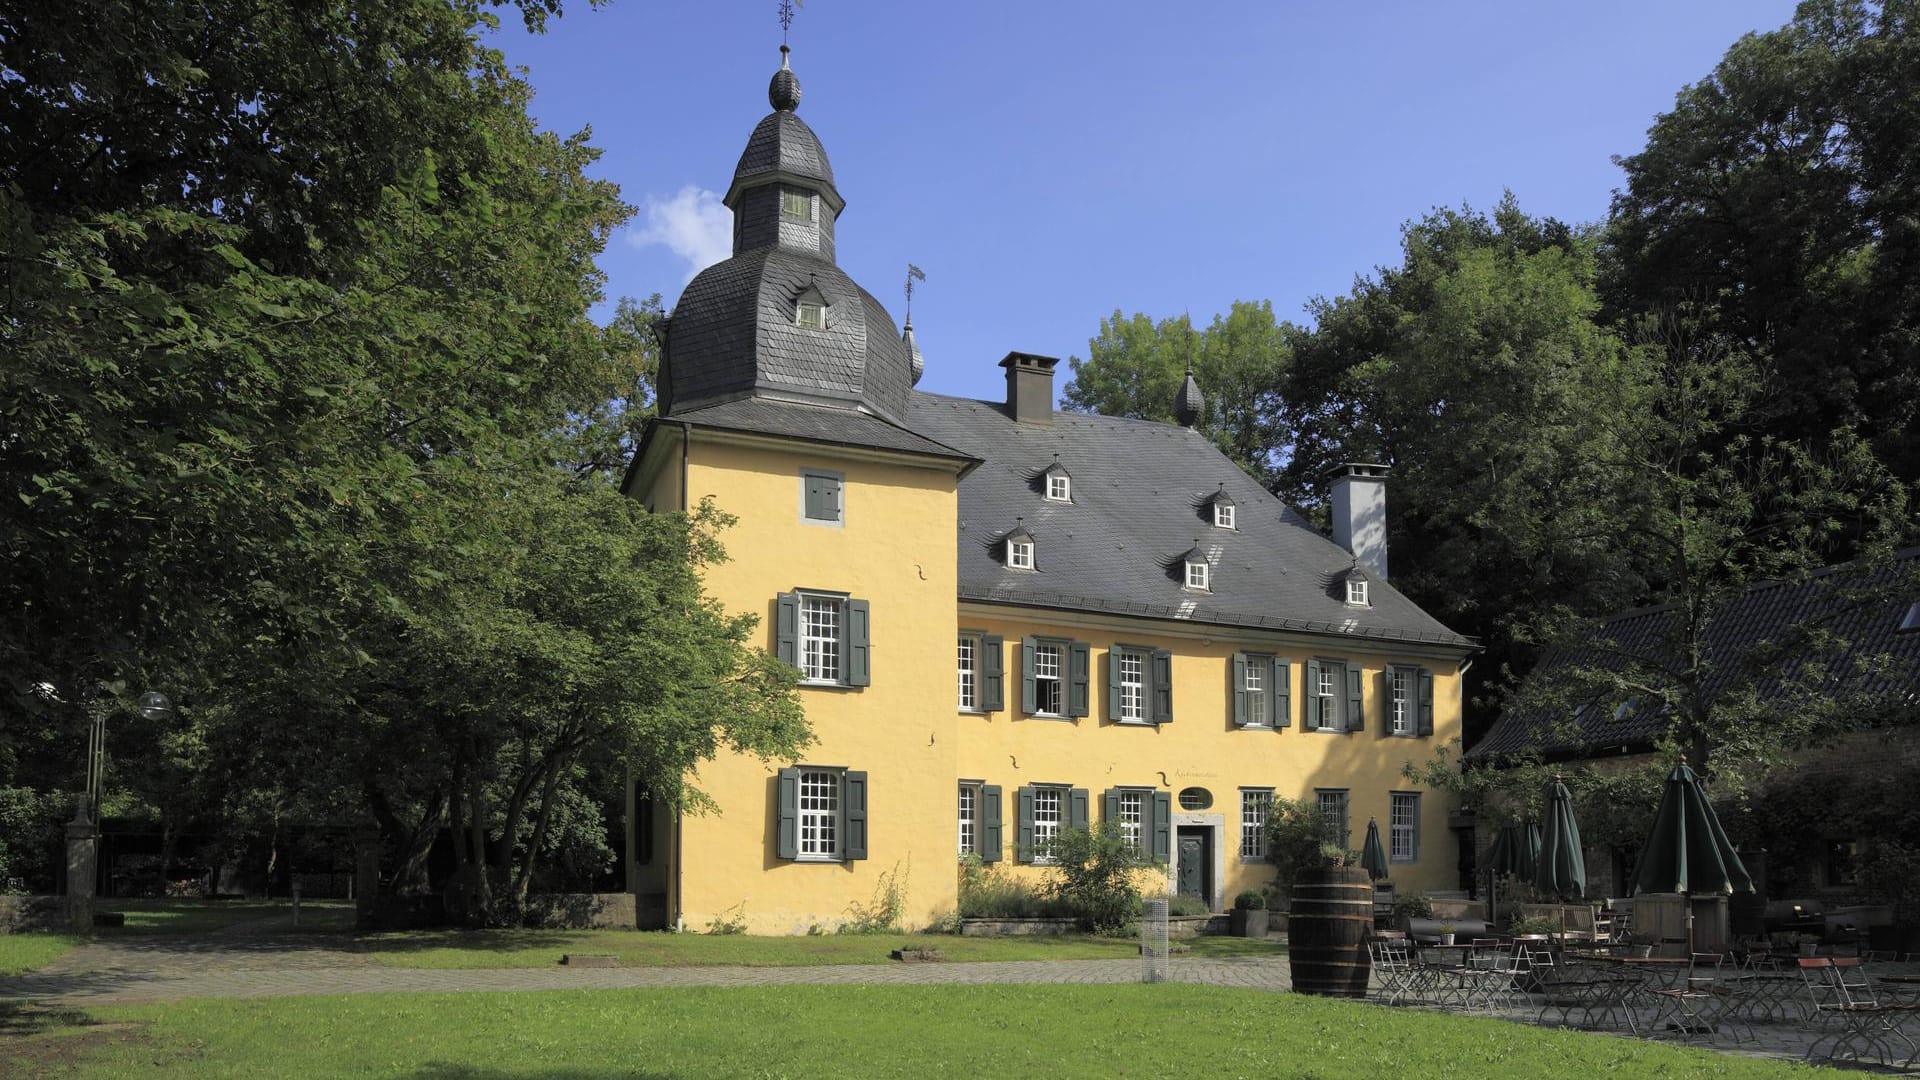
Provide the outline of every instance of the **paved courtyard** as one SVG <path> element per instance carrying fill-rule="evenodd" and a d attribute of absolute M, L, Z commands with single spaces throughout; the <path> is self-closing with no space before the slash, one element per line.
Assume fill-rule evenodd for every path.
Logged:
<path fill-rule="evenodd" d="M 197 938 L 128 936 L 102 940 L 77 948 L 38 972 L 0 979 L 0 1005 L 24 1003 L 75 1005 L 160 1002 L 191 998 L 254 998 L 306 995 L 794 985 L 955 984 L 1114 984 L 1140 981 L 1141 965 L 1138 959 L 852 965 L 805 967 L 697 967 L 409 969 L 377 965 L 340 935 L 255 934 L 248 924 Z M 1170 964 L 1173 981 L 1278 992 L 1290 989 L 1287 958 L 1195 959 L 1175 956 Z M 1710 1047 L 1725 1052 L 1799 1060 L 1820 1032 L 1800 1024 L 1753 1024 L 1754 1041 Z M 1491 1015 L 1516 1022 L 1537 1023 L 1537 1010 L 1495 1010 Z"/>

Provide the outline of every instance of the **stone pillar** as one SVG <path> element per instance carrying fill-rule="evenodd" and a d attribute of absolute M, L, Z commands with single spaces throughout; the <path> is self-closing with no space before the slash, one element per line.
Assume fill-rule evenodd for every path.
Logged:
<path fill-rule="evenodd" d="M 379 897 L 379 871 L 382 852 L 380 832 L 374 825 L 361 825 L 353 831 L 355 863 L 354 894 L 356 909 L 356 924 L 363 929 L 372 929 Z"/>
<path fill-rule="evenodd" d="M 83 793 L 79 798 L 75 816 L 66 826 L 66 866 L 67 894 L 64 905 L 64 921 L 70 931 L 77 934 L 90 934 L 93 929 L 99 838 L 99 829 L 90 812 L 90 798 Z"/>

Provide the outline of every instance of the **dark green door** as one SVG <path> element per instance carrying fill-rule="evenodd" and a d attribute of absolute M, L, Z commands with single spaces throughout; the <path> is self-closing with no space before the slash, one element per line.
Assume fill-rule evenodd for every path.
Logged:
<path fill-rule="evenodd" d="M 1178 837 L 1177 866 L 1177 890 L 1179 895 L 1196 899 L 1211 906 L 1208 890 L 1211 875 L 1208 860 L 1208 848 L 1204 829 L 1181 828 Z"/>

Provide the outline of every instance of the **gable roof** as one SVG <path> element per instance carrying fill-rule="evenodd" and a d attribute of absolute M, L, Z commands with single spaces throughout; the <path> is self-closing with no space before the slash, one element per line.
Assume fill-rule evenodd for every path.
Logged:
<path fill-rule="evenodd" d="M 1766 644 L 1792 645 L 1789 631 L 1819 625 L 1847 644 L 1830 652 L 1803 646 L 1781 658 L 1786 667 L 1816 660 L 1830 670 L 1834 694 L 1904 697 L 1920 706 L 1920 634 L 1899 632 L 1902 613 L 1918 598 L 1908 592 L 1920 571 L 1920 546 L 1898 552 L 1890 564 L 1869 568 L 1829 567 L 1801 581 L 1759 583 L 1747 589 L 1713 616 L 1705 635 L 1706 657 L 1711 669 L 1704 688 L 1708 694 L 1723 691 L 1743 676 L 1739 659 Z M 1558 756 L 1651 746 L 1670 726 L 1659 702 L 1588 701 L 1569 718 L 1563 710 L 1538 706 L 1513 708 L 1503 714 L 1465 757 L 1486 760 L 1531 750 Z M 1656 655 L 1670 647 L 1676 611 L 1670 604 L 1625 612 L 1598 622 L 1574 637 L 1576 643 L 1549 649 L 1526 679 L 1536 685 L 1579 669 L 1621 671 L 1627 665 L 1621 654 Z M 1762 679 L 1756 687 L 1763 697 L 1783 690 L 1777 679 Z M 1882 656 L 1892 661 L 1884 666 L 1868 663 Z"/>
<path fill-rule="evenodd" d="M 764 398 L 742 398 L 650 420 L 649 431 L 661 424 L 687 423 L 693 426 L 779 436 L 827 444 L 928 455 L 968 462 L 970 456 L 874 415 L 850 409 L 786 402 Z"/>
<path fill-rule="evenodd" d="M 1385 582 L 1377 585 L 1371 609 L 1353 609 L 1329 596 L 1328 582 L 1351 566 L 1353 558 L 1233 464 L 1197 431 L 1163 424 L 1089 414 L 1055 412 L 1051 426 L 1016 423 L 1000 404 L 914 391 L 908 420 L 913 431 L 985 462 L 959 482 L 959 598 L 969 600 L 1376 640 L 1424 643 L 1467 651 L 1478 646 L 1427 614 Z M 1011 571 L 997 558 L 996 544 L 1016 517 L 1042 539 L 1040 571 Z M 1197 594 L 1171 578 L 1166 569 L 1194 547 L 1198 534 L 1213 558 L 1213 592 Z M 1074 502 L 1048 501 L 1030 483 L 1035 465 L 1056 455 L 1074 479 Z M 1223 488 L 1237 503 L 1238 530 L 1197 530 L 1194 508 Z"/>

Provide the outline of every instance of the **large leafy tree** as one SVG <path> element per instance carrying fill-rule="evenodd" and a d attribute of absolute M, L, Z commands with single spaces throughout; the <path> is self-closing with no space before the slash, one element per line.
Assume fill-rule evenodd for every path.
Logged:
<path fill-rule="evenodd" d="M 1238 302 L 1199 331 L 1187 316 L 1156 321 L 1141 313 L 1126 318 L 1118 311 L 1101 321 L 1098 335 L 1090 340 L 1088 359 L 1068 358 L 1073 374 L 1061 397 L 1069 409 L 1174 423 L 1174 403 L 1189 368 L 1204 389 L 1205 410 L 1197 425 L 1229 457 L 1256 478 L 1268 479 L 1277 467 L 1276 391 L 1291 362 L 1283 324 L 1276 322 L 1270 302 Z"/>
<path fill-rule="evenodd" d="M 1784 438 L 1816 444 L 1838 428 L 1856 426 L 1879 456 L 1905 481 L 1920 479 L 1920 136 L 1920 7 L 1911 0 L 1806 0 L 1788 26 L 1740 39 L 1706 78 L 1681 90 L 1672 110 L 1656 118 L 1644 149 L 1619 161 L 1627 176 L 1608 221 L 1613 263 L 1608 298 L 1622 312 L 1655 312 L 1692 304 L 1708 333 L 1723 337 L 1767 371 L 1770 393 L 1755 406 L 1767 429 Z"/>
<path fill-rule="evenodd" d="M 526 112 L 530 91 L 478 37 L 493 18 L 474 4 L 438 0 L 38 5 L 0 0 L 0 65 L 10 77 L 0 108 L 0 273 L 4 273 L 0 425 L 0 674 L 7 762 L 48 765 L 102 682 L 166 688 L 183 702 L 172 729 L 121 728 L 122 790 L 165 813 L 343 820 L 371 811 L 413 868 L 441 822 L 465 823 L 473 861 L 522 894 L 558 832 L 592 833 L 582 814 L 630 769 L 672 800 L 684 769 L 723 743 L 767 752 L 805 738 L 780 679 L 745 642 L 746 627 L 701 600 L 693 568 L 718 554 L 715 520 L 640 516 L 607 475 L 650 403 L 650 305 L 623 305 L 608 329 L 587 319 L 602 282 L 593 260 L 628 211 L 611 185 L 585 176 L 596 150 L 537 129 Z M 558 5 L 525 0 L 521 11 L 535 27 Z M 74 785 L 56 771 L 27 777 L 42 787 Z M 487 908 L 488 874 L 468 891 Z"/>

